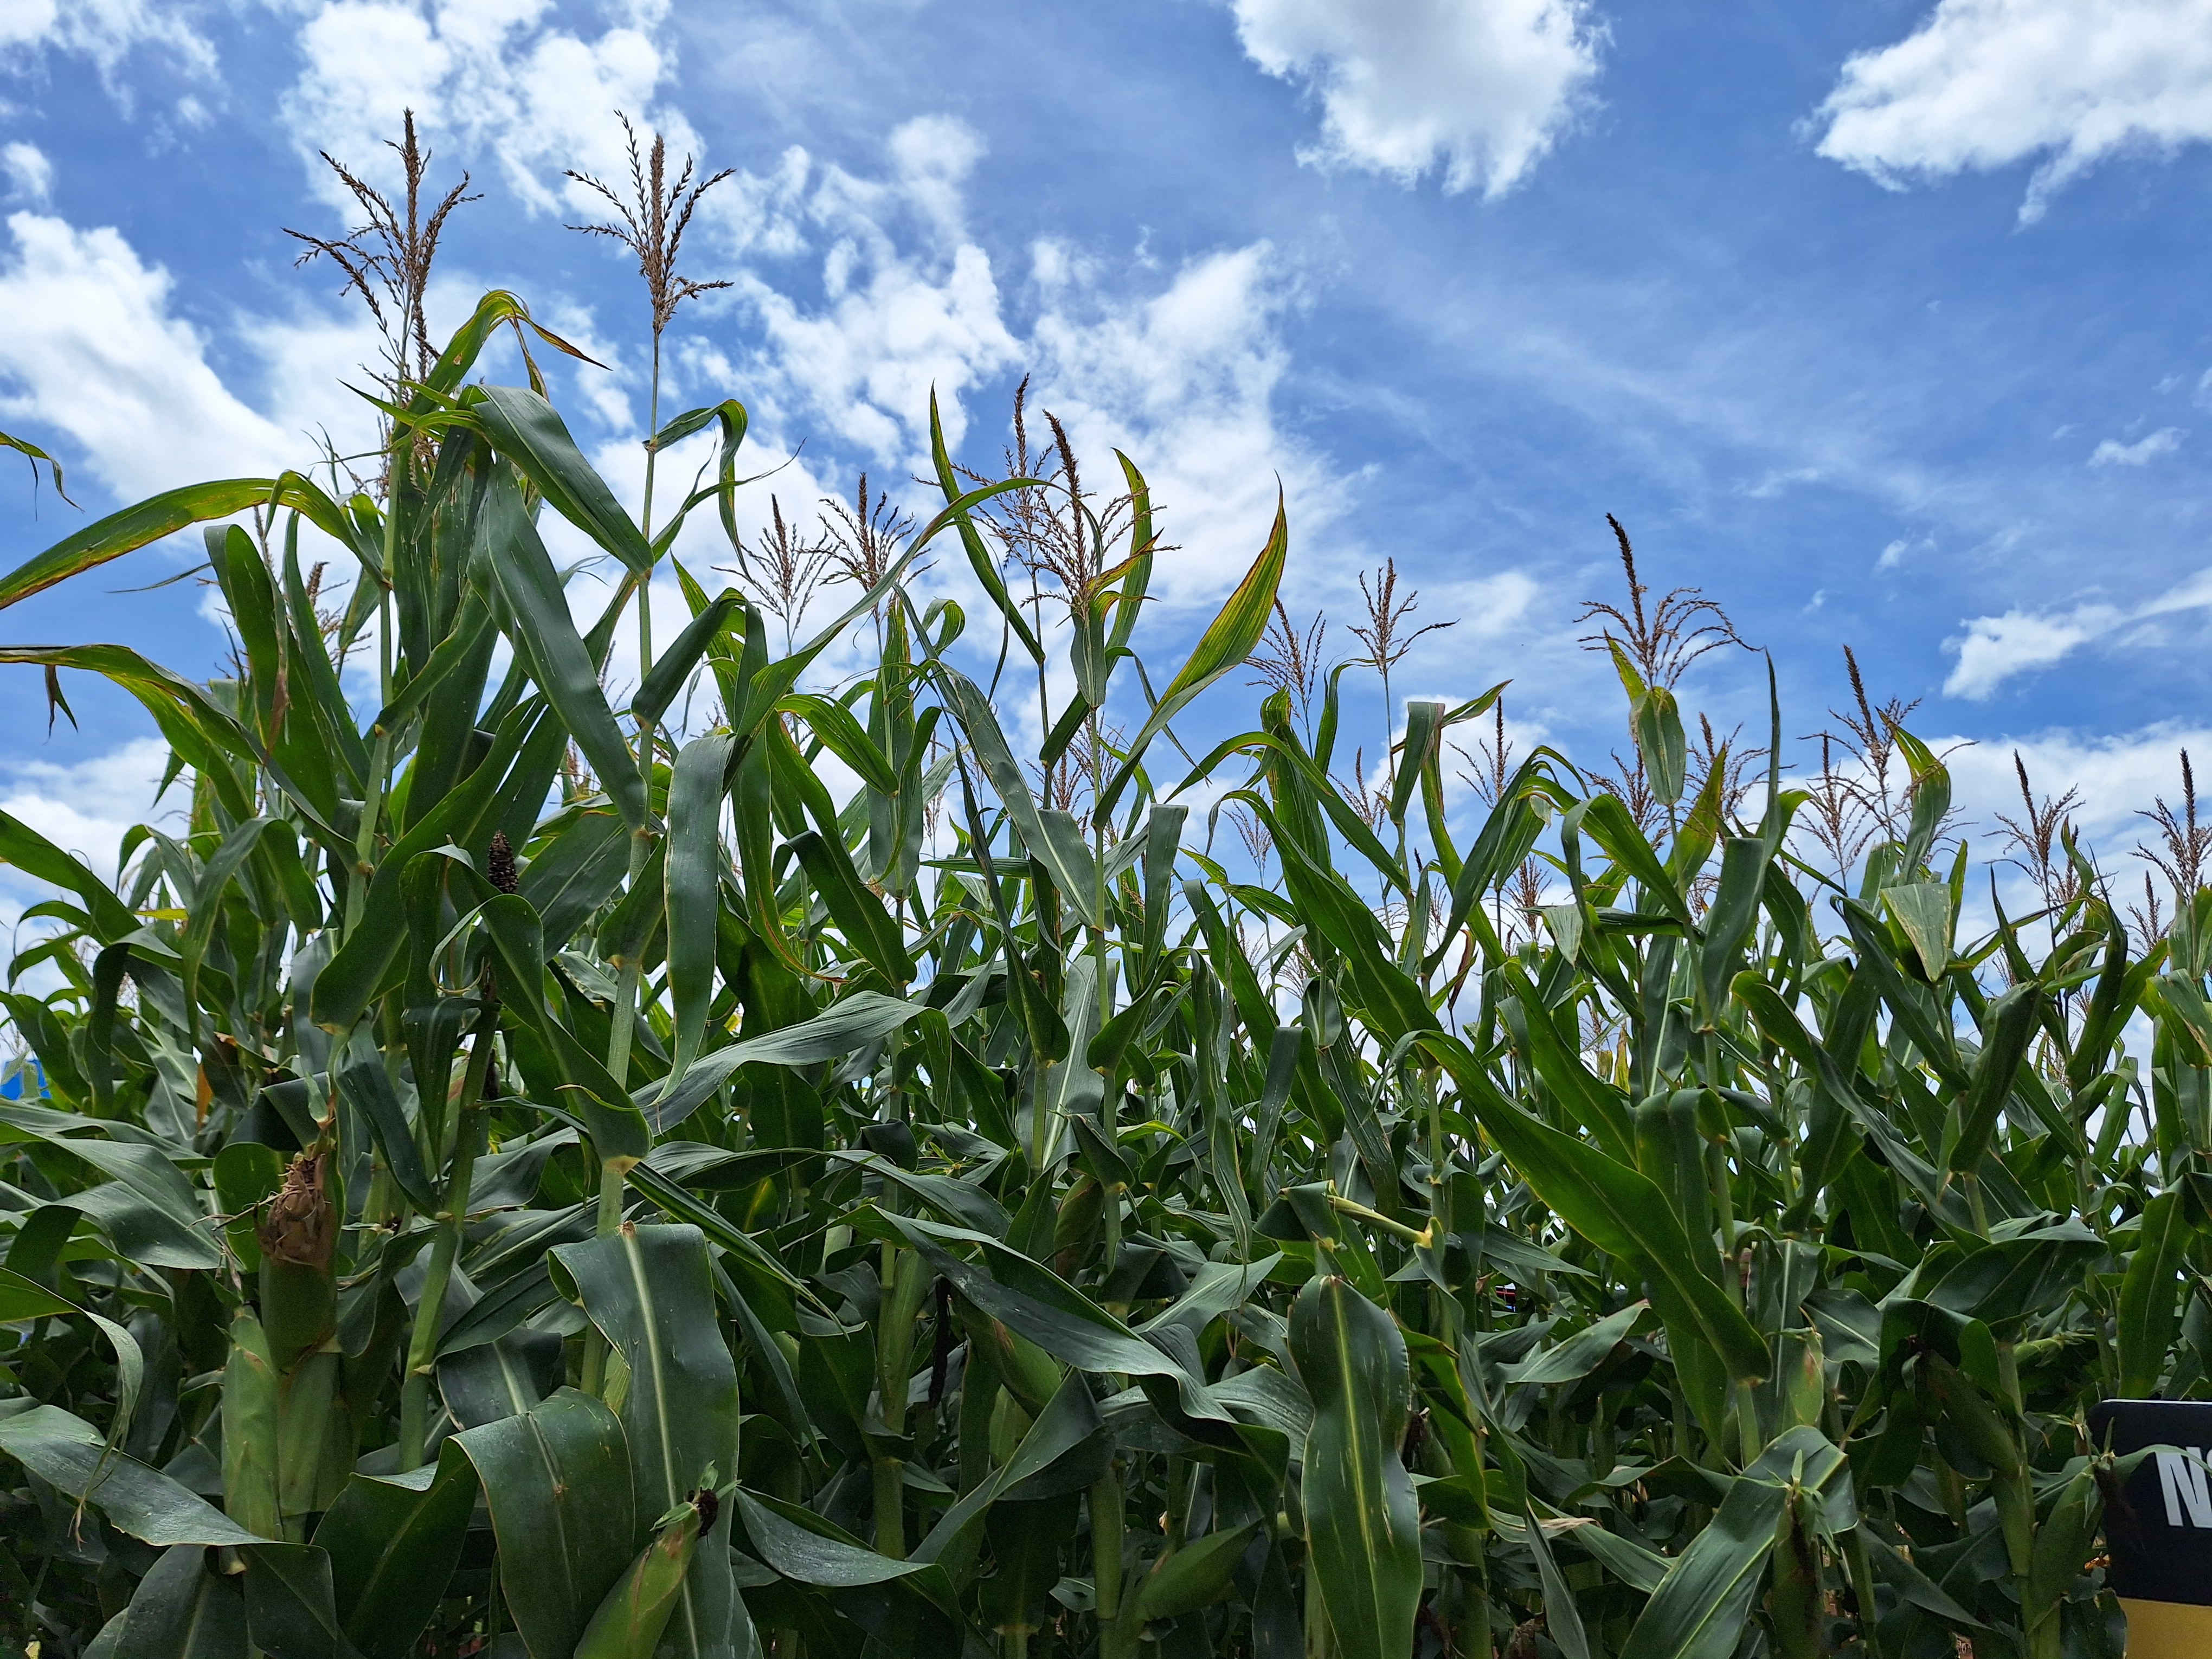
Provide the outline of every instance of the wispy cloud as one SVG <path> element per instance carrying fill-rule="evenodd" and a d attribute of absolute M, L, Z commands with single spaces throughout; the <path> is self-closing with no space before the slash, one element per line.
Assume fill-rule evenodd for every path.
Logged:
<path fill-rule="evenodd" d="M 1491 197 L 1512 189 L 1554 144 L 1587 101 L 1605 33 L 1583 0 L 1395 0 L 1395 3 L 1348 5 L 1332 0 L 1233 0 L 1241 41 L 1250 58 L 1268 74 L 1303 83 L 1319 97 L 1324 115 L 1322 142 L 1300 154 L 1303 161 L 1372 170 L 1410 184 L 1432 170 L 1441 170 L 1447 192 L 1480 187 Z"/>
<path fill-rule="evenodd" d="M 5 172 L 9 198 L 42 208 L 50 198 L 54 173 L 51 161 L 36 145 L 17 140 L 0 148 L 0 172 Z"/>
<path fill-rule="evenodd" d="M 1824 125 L 1818 152 L 1893 187 L 1970 171 L 1989 171 L 2039 156 L 2019 214 L 2023 223 L 2040 219 L 2053 195 L 2105 158 L 2130 152 L 2170 153 L 2185 144 L 2212 140 L 2212 0 L 1942 0 L 1912 33 L 1893 45 L 1851 56 L 1815 119 Z"/>
<path fill-rule="evenodd" d="M 2000 615 L 1966 618 L 1964 634 L 1945 642 L 1958 660 L 1944 685 L 1946 694 L 1977 702 L 1989 698 L 2009 679 L 2057 663 L 2081 646 L 2160 617 L 2212 607 L 2212 570 L 2206 570 L 2144 604 L 2127 610 L 2104 602 L 2087 602 L 2065 611 L 2034 612 L 2016 609 Z"/>
<path fill-rule="evenodd" d="M 199 75 L 211 72 L 216 64 L 214 49 L 192 21 L 193 8 L 179 0 L 10 0 L 0 8 L 0 46 L 17 54 L 20 64 L 42 51 L 53 50 L 80 55 L 94 63 L 104 77 L 111 77 L 123 58 L 140 46 L 160 47 L 170 66 Z"/>
<path fill-rule="evenodd" d="M 1967 619 L 1964 635 L 1946 643 L 1946 648 L 1955 653 L 1958 660 L 1944 684 L 1946 694 L 1976 701 L 1990 698 L 2008 679 L 2057 663 L 2084 642 L 2110 630 L 2122 620 L 2122 613 L 2109 606 L 2091 605 L 2058 615 L 2036 615 L 2017 611 Z"/>
<path fill-rule="evenodd" d="M 2089 458 L 2088 465 L 2094 467 L 2117 465 L 2140 467 L 2160 457 L 2173 453 L 2179 447 L 2185 434 L 2181 428 L 2168 427 L 2154 432 L 2130 444 L 2110 439 L 2100 442 Z"/>

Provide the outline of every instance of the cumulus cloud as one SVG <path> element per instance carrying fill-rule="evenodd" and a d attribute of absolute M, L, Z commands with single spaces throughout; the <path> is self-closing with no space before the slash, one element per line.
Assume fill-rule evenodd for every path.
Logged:
<path fill-rule="evenodd" d="M 1967 618 L 1964 634 L 1945 643 L 1958 659 L 1943 688 L 1947 694 L 1977 701 L 1987 699 L 2011 678 L 2053 665 L 2081 646 L 2171 615 L 2212 607 L 2212 570 L 2205 571 L 2139 606 L 2125 610 L 2104 602 L 2087 602 L 2064 611 L 2035 613 L 2016 609 L 2001 615 Z"/>
<path fill-rule="evenodd" d="M 1818 113 L 1820 153 L 1891 186 L 2040 159 L 2019 213 L 2024 223 L 2040 218 L 2053 194 L 2107 156 L 2132 153 L 2169 154 L 2184 145 L 2212 139 L 2212 0 L 1942 0 L 1916 31 L 1899 42 L 1850 57 Z"/>
<path fill-rule="evenodd" d="M 821 299 L 802 301 L 757 265 L 739 280 L 740 296 L 762 331 L 752 365 L 777 425 L 817 430 L 881 465 L 906 459 L 926 444 L 928 399 L 934 386 L 944 409 L 948 441 L 957 447 L 964 433 L 963 395 L 972 386 L 1014 365 L 1021 352 L 1003 317 L 1001 294 L 988 253 L 962 233 L 962 185 L 982 151 L 980 140 L 960 123 L 933 116 L 903 125 L 891 136 L 890 176 L 869 179 L 793 153 L 775 180 L 746 179 L 738 194 L 783 222 L 780 245 L 809 244 L 819 256 Z"/>
<path fill-rule="evenodd" d="M 1216 595 L 1257 556 L 1273 514 L 1278 483 L 1289 500 L 1297 538 L 1308 543 L 1331 517 L 1326 461 L 1280 428 L 1273 395 L 1290 363 L 1277 331 L 1296 291 L 1270 245 L 1262 242 L 1193 258 L 1152 295 L 1109 295 L 1087 265 L 1049 242 L 1035 250 L 1032 270 L 1043 306 L 1031 337 L 1036 400 L 1061 416 L 1081 453 L 1102 457 L 1116 447 L 1142 461 L 1164 539 L 1176 548 L 1156 566 L 1155 590 L 1170 601 Z"/>
<path fill-rule="evenodd" d="M 172 277 L 164 268 L 146 263 L 113 228 L 80 229 L 55 216 L 18 211 L 6 221 L 14 246 L 0 261 L 0 315 L 40 319 L 39 327 L 0 329 L 0 410 L 37 431 L 60 432 L 74 441 L 95 475 L 118 496 L 137 497 L 184 483 L 278 467 L 298 449 L 275 424 L 240 400 L 209 366 L 201 335 L 171 311 Z"/>
<path fill-rule="evenodd" d="M 82 228 L 50 215 L 21 211 L 9 216 L 0 251 L 0 316 L 39 318 L 38 328 L 0 329 L 0 420 L 51 447 L 58 436 L 76 451 L 68 465 L 82 465 L 115 499 L 133 500 L 185 483 L 219 477 L 266 476 L 314 460 L 325 434 L 346 453 L 373 442 L 374 416 L 362 403 L 334 392 L 375 351 L 374 331 L 363 318 L 236 316 L 230 342 L 263 368 L 251 403 L 216 372 L 203 331 L 176 313 L 173 277 L 165 267 L 148 261 L 113 228 Z"/>
<path fill-rule="evenodd" d="M 1232 0 L 1240 40 L 1247 53 L 1266 73 L 1309 87 L 1321 102 L 1323 123 L 1322 142 L 1300 154 L 1304 161 L 1373 170 L 1410 184 L 1433 169 L 1441 170 L 1447 192 L 1478 187 L 1492 198 L 1512 188 L 1550 149 L 1585 103 L 1604 36 L 1584 0 L 1376 0 L 1353 6 L 1330 0 Z"/>
<path fill-rule="evenodd" d="M 304 69 L 283 100 L 283 112 L 320 189 L 337 204 L 350 205 L 314 154 L 324 149 L 376 180 L 393 177 L 394 162 L 383 143 L 399 131 L 404 111 L 411 108 L 431 143 L 456 141 L 466 155 L 494 157 L 511 189 L 535 212 L 591 201 L 560 177 L 568 167 L 626 182 L 629 161 L 616 110 L 626 110 L 641 128 L 658 127 L 678 152 L 699 149 L 698 139 L 679 112 L 655 106 L 654 95 L 671 64 L 654 33 L 666 8 L 641 3 L 595 37 L 551 22 L 550 0 L 336 0 L 316 8 L 296 35 Z"/>
<path fill-rule="evenodd" d="M 157 817 L 156 793 L 169 758 L 168 744 L 161 738 L 149 737 L 131 740 L 106 753 L 71 761 L 15 758 L 0 763 L 0 809 L 25 823 L 64 850 L 76 854 L 104 878 L 113 880 L 121 836 L 132 825 Z"/>
<path fill-rule="evenodd" d="M 2138 467 L 2178 449 L 2185 434 L 2180 428 L 2166 427 L 2126 445 L 2111 438 L 2101 441 L 2092 453 L 2088 464 L 2094 468 L 2115 465 Z"/>
<path fill-rule="evenodd" d="M 2037 793 L 2057 796 L 2071 787 L 2080 796 L 2070 815 L 2076 826 L 2097 845 L 2108 871 L 2122 867 L 2114 853 L 2141 840 L 2147 826 L 2135 815 L 2160 796 L 2176 801 L 2179 781 L 2178 752 L 2185 748 L 2200 757 L 2212 753 L 2212 728 L 2181 722 L 2164 722 L 2127 733 L 2093 734 L 2059 729 L 1966 744 L 1957 738 L 1937 743 L 1953 779 L 1955 799 L 1965 812 L 1987 827 L 1999 811 L 2018 817 L 2021 803 L 2013 757 L 2016 750 Z"/>
<path fill-rule="evenodd" d="M 811 440 L 805 456 L 758 493 L 752 510 L 764 513 L 767 490 L 811 509 L 817 481 L 834 477 L 833 458 L 848 458 L 894 484 L 927 468 L 927 413 L 933 388 L 956 454 L 979 419 L 975 398 L 1024 373 L 1031 378 L 1030 408 L 1059 415 L 1083 456 L 1105 458 L 1117 447 L 1142 459 L 1174 553 L 1161 560 L 1154 590 L 1169 601 L 1211 593 L 1249 563 L 1267 534 L 1280 474 L 1302 537 L 1322 522 L 1324 465 L 1279 427 L 1273 400 L 1288 362 L 1279 330 L 1297 285 L 1267 243 L 1200 254 L 1168 274 L 1111 270 L 1057 240 L 1033 245 L 1027 272 L 1002 274 L 964 228 L 964 181 L 983 152 L 972 131 L 943 117 L 925 117 L 890 134 L 881 174 L 861 174 L 792 150 L 769 175 L 733 179 L 719 222 L 745 262 L 734 297 L 754 340 L 742 354 L 705 344 L 686 349 L 680 367 L 693 394 L 742 384 L 764 448 Z"/>

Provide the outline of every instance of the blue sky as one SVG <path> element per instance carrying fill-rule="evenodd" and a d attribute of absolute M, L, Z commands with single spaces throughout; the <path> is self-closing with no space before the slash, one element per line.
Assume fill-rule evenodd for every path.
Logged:
<path fill-rule="evenodd" d="M 1840 647 L 1853 645 L 1880 695 L 1923 699 L 1917 731 L 1976 743 L 1954 757 L 1963 797 L 1987 827 L 2021 748 L 2042 787 L 2081 786 L 2083 823 L 2116 848 L 2154 792 L 2174 796 L 2178 746 L 2212 762 L 2204 456 L 2212 447 L 2212 327 L 2202 300 L 2212 246 L 2212 0 L 1858 0 L 1824 7 L 1555 0 L 1128 0 L 1122 4 L 410 3 L 406 0 L 0 0 L 0 427 L 53 449 L 91 513 L 172 484 L 309 460 L 317 426 L 351 442 L 368 427 L 338 386 L 373 348 L 326 270 L 295 270 L 285 226 L 334 234 L 348 225 L 317 149 L 371 171 L 411 105 L 446 180 L 466 167 L 485 198 L 456 217 L 435 300 L 449 325 L 486 286 L 508 286 L 613 368 L 556 376 L 557 395 L 611 476 L 633 487 L 644 388 L 642 300 L 621 260 L 561 227 L 580 214 L 561 169 L 619 167 L 618 106 L 736 178 L 710 198 L 690 243 L 692 273 L 737 284 L 688 308 L 672 333 L 676 398 L 744 399 L 763 453 L 805 448 L 773 487 L 809 518 L 817 495 L 915 472 L 927 388 L 935 384 L 971 456 L 994 455 L 1023 374 L 1096 458 L 1117 443 L 1146 465 L 1180 544 L 1155 629 L 1169 655 L 1259 547 L 1280 477 L 1292 522 L 1291 609 L 1324 611 L 1346 655 L 1358 572 L 1392 556 L 1440 622 L 1396 678 L 1402 695 L 1465 696 L 1508 677 L 1516 732 L 1594 759 L 1623 739 L 1610 669 L 1574 646 L 1579 602 L 1618 592 L 1607 512 L 1630 527 L 1652 586 L 1701 585 L 1779 665 L 1789 730 L 1811 732 L 1844 695 Z M 136 708 L 86 682 L 70 688 L 83 727 L 48 737 L 29 672 L 6 683 L 0 802 L 91 853 L 143 811 L 154 761 Z M 194 587 L 110 596 L 182 568 L 189 551 L 155 550 L 8 612 L 9 639 L 123 639 L 189 672 L 210 672 L 222 641 Z M 82 521 L 21 471 L 0 468 L 0 558 L 15 563 Z M 1764 671 L 1731 653 L 1707 659 L 1686 687 L 1723 727 L 1763 720 Z"/>

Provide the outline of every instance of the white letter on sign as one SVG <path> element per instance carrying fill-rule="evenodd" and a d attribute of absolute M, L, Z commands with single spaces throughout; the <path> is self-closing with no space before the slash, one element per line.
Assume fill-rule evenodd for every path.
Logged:
<path fill-rule="evenodd" d="M 2159 1451 L 2155 1453 L 2169 1526 L 2179 1527 L 2186 1524 L 2194 1528 L 2212 1528 L 2212 1489 L 2208 1489 L 2207 1471 L 2203 1449 L 2192 1447 L 2182 1451 Z M 2183 1508 L 2185 1504 L 2188 1519 L 2184 1522 Z"/>

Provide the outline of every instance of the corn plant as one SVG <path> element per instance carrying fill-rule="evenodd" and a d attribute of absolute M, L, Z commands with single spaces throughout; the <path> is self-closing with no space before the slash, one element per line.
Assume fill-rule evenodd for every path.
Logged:
<path fill-rule="evenodd" d="M 0 663 L 101 675 L 138 698 L 169 744 L 177 811 L 125 837 L 116 880 L 0 813 L 0 858 L 40 884 L 0 1004 L 21 1054 L 0 1111 L 0 1629 L 24 1652 L 217 1656 L 1056 1659 L 1646 1659 L 2117 1656 L 2124 1635 L 2097 1559 L 2106 1456 L 2085 1425 L 2099 1397 L 2212 1389 L 2204 1160 L 2212 1152 L 2212 894 L 2178 881 L 2170 923 L 2131 929 L 2086 850 L 2043 837 L 2047 906 L 1985 931 L 1941 757 L 1862 700 L 1887 813 L 1826 873 L 1781 768 L 1778 706 L 1760 769 L 1705 729 L 1701 763 L 1638 581 L 1598 636 L 1629 697 L 1633 751 L 1607 789 L 1548 749 L 1512 757 L 1498 698 L 1389 708 L 1382 767 L 1353 767 L 1346 672 L 1280 609 L 1285 518 L 1178 667 L 1145 664 L 1158 522 L 1138 465 L 1114 456 L 1088 491 L 1066 435 L 987 479 L 933 447 L 941 508 L 872 542 L 845 613 L 810 631 L 674 559 L 694 518 L 733 527 L 744 410 L 731 400 L 661 423 L 652 452 L 705 434 L 711 459 L 659 526 L 635 520 L 584 458 L 544 387 L 471 382 L 497 331 L 563 351 L 511 295 L 491 294 L 442 350 L 393 377 L 378 494 L 288 474 L 178 489 L 89 526 L 0 580 L 1 608 L 198 523 L 238 642 L 230 672 L 198 680 L 114 644 L 5 644 Z M 615 636 L 657 570 L 682 584 L 691 620 L 609 698 Z M 540 530 L 557 517 L 622 576 L 580 624 Z M 1249 730 L 1199 699 L 1253 657 L 1273 617 L 1279 647 Z M 356 567 L 343 614 L 324 617 L 301 562 L 306 526 Z M 1447 783 L 1449 756 L 1494 726 L 1489 781 L 1471 809 Z M 929 557 L 973 579 L 984 625 L 915 574 Z"/>

